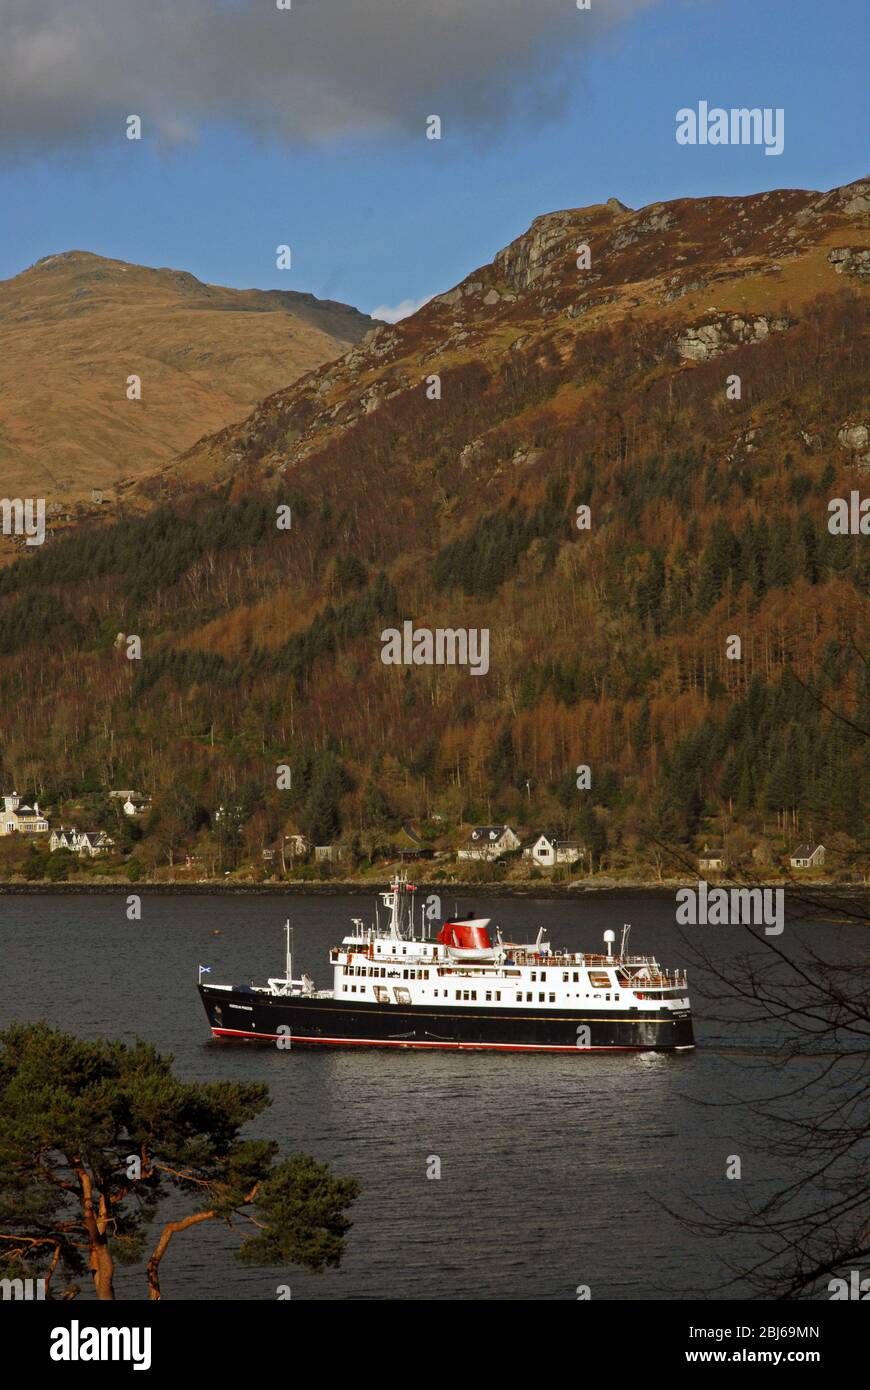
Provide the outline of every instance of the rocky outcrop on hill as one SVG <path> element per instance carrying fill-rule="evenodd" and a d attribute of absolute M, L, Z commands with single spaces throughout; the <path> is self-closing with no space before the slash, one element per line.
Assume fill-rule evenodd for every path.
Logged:
<path fill-rule="evenodd" d="M 837 247 L 829 252 L 828 259 L 838 274 L 844 274 L 862 277 L 870 276 L 870 247 L 861 248 L 857 247 Z"/>
<path fill-rule="evenodd" d="M 763 315 L 747 318 L 732 314 L 688 329 L 676 339 L 677 352 L 681 358 L 697 361 L 705 361 L 720 354 L 741 343 L 762 341 L 772 333 L 787 331 L 791 321 L 782 317 L 773 318 Z"/>

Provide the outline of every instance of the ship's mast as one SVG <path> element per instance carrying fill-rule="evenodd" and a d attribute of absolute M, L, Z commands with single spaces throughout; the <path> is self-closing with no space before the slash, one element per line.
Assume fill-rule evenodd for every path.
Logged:
<path fill-rule="evenodd" d="M 410 913 L 410 921 L 407 932 L 404 930 L 403 917 L 403 901 L 405 893 L 410 894 L 416 892 L 416 886 L 408 884 L 406 876 L 399 872 L 391 882 L 389 891 L 380 894 L 386 908 L 390 911 L 389 932 L 390 937 L 395 940 L 407 939 L 413 935 L 413 907 Z"/>

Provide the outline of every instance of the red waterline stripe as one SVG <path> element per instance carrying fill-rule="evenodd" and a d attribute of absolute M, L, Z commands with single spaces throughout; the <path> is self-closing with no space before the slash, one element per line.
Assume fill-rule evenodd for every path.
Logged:
<path fill-rule="evenodd" d="M 482 1043 L 423 1041 L 305 1037 L 293 1034 L 273 1035 L 239 1030 L 211 1028 L 214 1037 L 243 1037 L 262 1041 L 281 1040 L 290 1042 L 292 1047 L 292 1042 L 350 1046 L 356 1045 L 371 1046 L 416 1047 L 450 1050 L 472 1049 L 479 1050 L 504 1050 L 517 1051 L 528 1050 L 554 1052 L 625 1051 L 649 1051 L 648 1047 L 641 1046 L 623 1047 L 618 1046 L 581 1048 L 571 1045 L 553 1045 Z"/>

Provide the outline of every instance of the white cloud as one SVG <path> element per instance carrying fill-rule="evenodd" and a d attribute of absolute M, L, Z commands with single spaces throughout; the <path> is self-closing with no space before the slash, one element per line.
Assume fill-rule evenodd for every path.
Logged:
<path fill-rule="evenodd" d="M 51 149 L 89 141 L 119 140 L 129 113 L 143 117 L 143 136 L 170 145 L 214 121 L 293 145 L 387 133 L 422 136 L 427 115 L 441 115 L 446 138 L 461 128 L 496 126 L 512 115 L 536 122 L 556 114 L 569 93 L 577 63 L 604 29 L 657 0 L 596 0 L 590 11 L 579 11 L 569 0 L 294 0 L 290 10 L 281 10 L 270 0 L 13 0 L 0 0 L 0 148 L 23 151 Z"/>
<path fill-rule="evenodd" d="M 371 312 L 370 318 L 392 324 L 410 316 L 431 300 L 431 295 L 419 299 L 405 298 L 395 306 L 381 305 Z"/>

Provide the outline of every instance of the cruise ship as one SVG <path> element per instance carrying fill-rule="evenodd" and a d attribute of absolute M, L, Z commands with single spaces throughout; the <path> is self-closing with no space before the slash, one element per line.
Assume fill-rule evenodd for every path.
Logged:
<path fill-rule="evenodd" d="M 265 1043 L 285 1047 L 367 1047 L 490 1050 L 512 1052 L 554 1052 L 681 1051 L 694 1047 L 692 1016 L 685 971 L 665 972 L 653 957 L 625 954 L 629 928 L 624 926 L 619 952 L 614 952 L 615 932 L 606 930 L 603 953 L 572 952 L 550 945 L 542 928 L 533 942 L 506 941 L 499 929 L 490 933 L 490 919 L 468 916 L 446 921 L 437 933 L 421 911 L 415 925 L 415 886 L 399 873 L 380 897 L 387 912 L 367 928 L 359 917 L 352 920 L 352 930 L 330 953 L 332 988 L 320 990 L 308 976 L 293 977 L 290 925 L 286 926 L 285 973 L 262 984 L 214 984 L 203 978 L 210 968 L 200 966 L 199 990 L 214 1038 Z"/>

